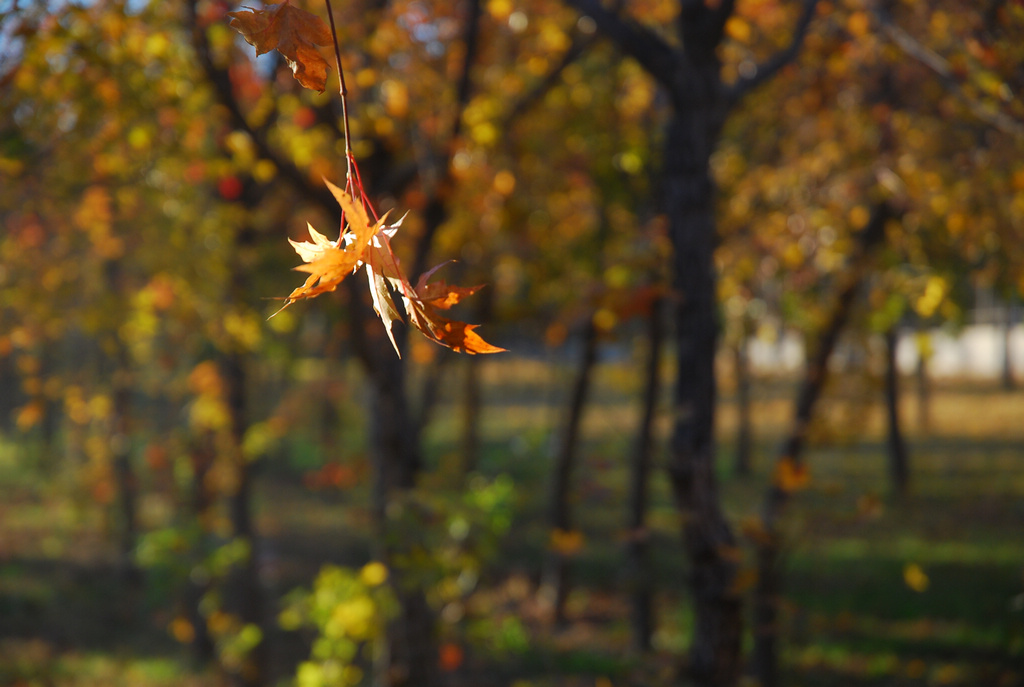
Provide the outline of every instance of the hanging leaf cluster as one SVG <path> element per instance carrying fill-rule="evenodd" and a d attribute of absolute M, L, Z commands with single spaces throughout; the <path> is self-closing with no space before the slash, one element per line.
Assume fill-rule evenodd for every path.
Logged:
<path fill-rule="evenodd" d="M 443 280 L 429 281 L 442 265 L 429 270 L 412 286 L 389 245 L 402 223 L 386 224 L 387 214 L 379 218 L 363 191 L 356 162 L 348 146 L 346 121 L 346 154 L 349 171 L 344 190 L 325 179 L 327 186 L 341 207 L 343 220 L 341 236 L 334 242 L 308 224 L 310 242 L 290 242 L 304 263 L 294 269 L 309 274 L 304 284 L 288 294 L 282 309 L 297 301 L 333 291 L 350 274 L 364 266 L 375 311 L 383 322 L 392 345 L 399 352 L 393 331 L 393 322 L 403 320 L 391 293 L 400 295 L 408 321 L 428 338 L 455 351 L 472 354 L 500 352 L 506 350 L 487 343 L 474 330 L 477 326 L 447 318 L 442 313 L 483 287 L 452 287 Z M 302 87 L 324 92 L 328 65 L 315 46 L 331 44 L 335 39 L 331 29 L 316 15 L 292 6 L 286 1 L 269 5 L 263 9 L 232 12 L 230 24 L 261 54 L 277 49 L 285 58 Z M 342 86 L 341 97 L 346 97 Z"/>
<path fill-rule="evenodd" d="M 356 201 L 350 193 L 325 180 L 328 187 L 342 208 L 346 227 L 338 241 L 332 241 L 308 224 L 311 242 L 290 242 L 304 263 L 294 269 L 310 274 L 304 284 L 293 290 L 285 299 L 285 307 L 297 301 L 315 297 L 323 293 L 334 291 L 345 278 L 361 267 L 365 267 L 375 311 L 383 322 L 393 346 L 399 351 L 393 332 L 393 322 L 402 319 L 391 294 L 392 290 L 401 296 L 410 323 L 429 338 L 456 351 L 473 354 L 499 352 L 505 350 L 488 343 L 473 331 L 477 326 L 445 318 L 441 313 L 482 288 L 450 286 L 443 280 L 428 281 L 443 264 L 423 274 L 414 287 L 405 275 L 389 244 L 401 225 L 401 220 L 391 225 L 386 223 L 387 214 L 372 223 L 363 204 Z"/>

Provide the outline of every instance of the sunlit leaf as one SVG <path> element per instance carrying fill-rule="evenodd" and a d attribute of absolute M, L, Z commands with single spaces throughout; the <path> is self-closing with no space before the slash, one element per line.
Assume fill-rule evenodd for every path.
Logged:
<path fill-rule="evenodd" d="M 285 58 L 299 83 L 306 88 L 321 92 L 325 90 L 328 65 L 315 46 L 332 44 L 331 31 L 325 22 L 314 14 L 292 6 L 286 0 L 282 3 L 268 5 L 259 10 L 251 9 L 228 13 L 232 17 L 230 25 L 242 34 L 246 41 L 255 47 L 258 55 L 277 49 Z"/>

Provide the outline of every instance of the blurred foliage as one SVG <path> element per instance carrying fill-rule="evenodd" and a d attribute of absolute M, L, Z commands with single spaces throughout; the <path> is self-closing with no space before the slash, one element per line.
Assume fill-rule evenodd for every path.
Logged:
<path fill-rule="evenodd" d="M 305 187 L 345 173 L 337 97 L 302 90 L 273 55 L 256 59 L 228 26 L 227 1 L 0 3 L 0 516 L 0 682 L 16 684 L 212 684 L 185 671 L 180 648 L 208 632 L 226 673 L 234 674 L 262 641 L 281 641 L 281 628 L 255 625 L 229 609 L 230 579 L 253 557 L 272 590 L 291 588 L 280 623 L 300 636 L 298 684 L 357 684 L 371 674 L 399 579 L 417 579 L 440 618 L 442 668 L 540 685 L 580 666 L 586 684 L 668 684 L 673 657 L 656 653 L 640 668 L 623 656 L 625 609 L 609 589 L 617 577 L 621 468 L 637 390 L 635 318 L 664 290 L 668 252 L 656 173 L 667 104 L 654 81 L 597 35 L 594 22 L 551 0 L 485 0 L 466 102 L 458 103 L 466 2 L 338 2 L 336 19 L 349 83 L 355 153 L 380 210 L 409 209 L 400 257 L 409 267 L 439 198 L 448 209 L 428 250 L 466 283 L 487 283 L 488 325 L 523 358 L 477 370 L 485 386 L 481 475 L 452 475 L 445 462 L 457 443 L 460 392 L 447 351 L 411 344 L 414 381 L 440 374 L 423 487 L 387 512 L 389 538 L 372 541 L 364 375 L 351 363 L 353 315 L 346 293 L 267 318 L 296 283 L 285 239 L 306 240 L 306 224 L 334 226 Z M 1024 173 L 1022 80 L 1024 8 L 1017 2 L 821 2 L 799 60 L 753 94 L 728 122 L 711 163 L 718 188 L 720 304 L 729 339 L 819 330 L 844 263 L 877 195 L 902 204 L 850 344 L 870 369 L 872 334 L 899 325 L 963 324 L 977 286 L 1011 300 L 1024 291 Z M 825 447 L 810 473 L 784 465 L 772 476 L 810 504 L 794 518 L 798 538 L 788 660 L 804 685 L 843 680 L 1016 684 L 1009 662 L 1024 650 L 1019 549 L 1003 520 L 1019 516 L 1019 410 L 1010 397 L 951 393 L 936 408 L 939 442 L 924 445 L 921 515 L 885 507 L 857 446 L 877 431 L 875 380 L 853 373 L 839 381 L 815 437 Z M 545 456 L 572 326 L 586 316 L 599 325 L 614 377 L 588 423 L 579 530 L 549 533 L 538 525 Z M 733 83 L 787 42 L 799 3 L 739 0 L 720 53 L 726 83 Z M 580 621 L 567 635 L 554 636 L 539 622 L 528 576 L 548 545 L 574 555 L 590 584 L 569 604 Z M 136 560 L 146 570 L 143 602 L 119 588 L 110 550 L 126 519 L 119 505 L 129 490 L 137 496 Z M 652 524 L 667 607 L 676 607 L 675 520 L 660 482 Z M 233 531 L 231 499 L 254 474 L 260 530 L 274 545 L 261 552 Z M 623 4 L 630 15 L 670 39 L 678 2 L 646 0 Z M 766 381 L 758 411 L 766 444 L 784 421 L 784 398 Z M 664 613 L 658 646 L 679 651 L 688 637 L 688 617 Z M 248 373 L 244 424 L 237 423 L 231 362 Z M 754 488 L 729 483 L 730 515 L 747 516 Z M 193 29 L 207 40 L 215 84 L 194 48 Z M 190 583 L 203 587 L 195 618 L 182 600 Z M 999 627 L 985 629 L 969 608 L 976 601 Z M 105 636 L 117 645 L 116 658 L 91 653 Z M 975 534 L 999 540 L 990 552 L 968 545 Z M 952 562 L 937 544 L 956 539 Z M 322 15 L 320 2 L 292 2 Z"/>

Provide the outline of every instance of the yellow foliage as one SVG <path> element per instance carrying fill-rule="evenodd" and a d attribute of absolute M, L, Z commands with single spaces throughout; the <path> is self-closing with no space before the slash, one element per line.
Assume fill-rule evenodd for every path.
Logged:
<path fill-rule="evenodd" d="M 364 595 L 345 600 L 336 606 L 329 622 L 325 629 L 325 635 L 337 637 L 348 637 L 355 640 L 360 641 L 370 638 L 376 609 L 372 599 Z"/>
<path fill-rule="evenodd" d="M 915 301 L 915 309 L 921 317 L 928 318 L 934 314 L 945 298 L 948 288 L 945 280 L 937 276 L 933 276 L 928 278 L 923 294 Z"/>
<path fill-rule="evenodd" d="M 388 579 L 388 569 L 384 564 L 377 561 L 372 561 L 364 566 L 360 572 L 360 581 L 367 585 L 372 587 L 381 585 Z"/>
<path fill-rule="evenodd" d="M 734 40 L 746 44 L 750 42 L 752 34 L 752 30 L 750 24 L 743 19 L 737 16 L 732 16 L 727 21 L 725 27 L 725 31 L 728 36 Z"/>
<path fill-rule="evenodd" d="M 16 419 L 16 423 L 20 431 L 27 431 L 40 422 L 44 415 L 44 408 L 41 400 L 33 400 L 19 410 Z"/>
<path fill-rule="evenodd" d="M 868 34 L 870 30 L 870 16 L 865 12 L 859 11 L 851 14 L 847 21 L 847 29 L 852 36 L 860 38 Z"/>
<path fill-rule="evenodd" d="M 191 424 L 197 428 L 215 430 L 228 427 L 230 422 L 230 415 L 226 406 L 219 398 L 208 396 L 200 396 L 193 403 L 189 411 L 189 419 Z"/>
<path fill-rule="evenodd" d="M 511 14 L 514 8 L 512 0 L 488 0 L 486 7 L 487 12 L 496 20 L 500 22 L 506 22 Z"/>
<path fill-rule="evenodd" d="M 381 91 L 385 109 L 388 116 L 398 118 L 403 118 L 408 114 L 409 108 L 409 96 L 408 89 L 405 84 L 399 81 L 390 79 L 385 81 L 381 85 Z"/>
<path fill-rule="evenodd" d="M 857 205 L 850 209 L 848 216 L 849 221 L 852 227 L 859 229 L 866 225 L 870 217 L 869 210 L 863 205 Z"/>
<path fill-rule="evenodd" d="M 514 191 L 516 183 L 516 179 L 513 173 L 507 170 L 500 170 L 495 176 L 493 183 L 493 187 L 496 192 L 504 196 L 508 196 Z"/>
<path fill-rule="evenodd" d="M 903 573 L 904 581 L 909 588 L 917 592 L 922 592 L 926 591 L 930 583 L 928 576 L 918 564 L 914 563 L 909 563 L 904 568 Z"/>
<path fill-rule="evenodd" d="M 176 641 L 183 644 L 189 644 L 194 640 L 195 634 L 195 630 L 191 622 L 185 618 L 178 616 L 169 624 L 169 631 Z"/>

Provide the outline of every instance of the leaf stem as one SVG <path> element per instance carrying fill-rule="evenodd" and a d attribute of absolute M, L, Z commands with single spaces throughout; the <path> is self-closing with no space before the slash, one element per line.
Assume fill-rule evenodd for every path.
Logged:
<path fill-rule="evenodd" d="M 353 159 L 351 147 L 351 139 L 347 100 L 348 93 L 341 59 L 340 48 L 333 13 L 331 0 L 325 0 L 333 42 L 340 84 L 339 91 L 341 100 L 344 135 L 346 166 L 346 190 L 354 191 L 353 182 Z"/>

